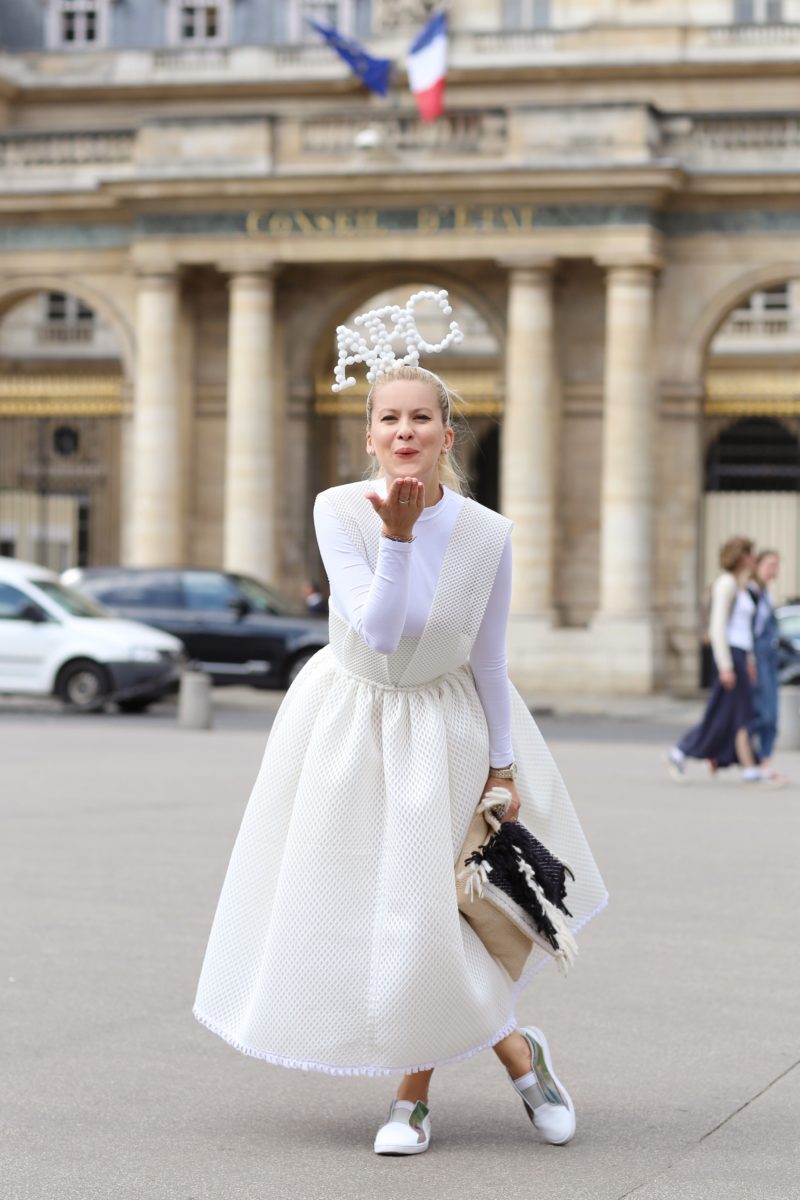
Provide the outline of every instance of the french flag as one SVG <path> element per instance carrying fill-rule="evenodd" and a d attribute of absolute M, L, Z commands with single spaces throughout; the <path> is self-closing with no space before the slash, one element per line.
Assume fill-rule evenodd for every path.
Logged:
<path fill-rule="evenodd" d="M 431 121 L 444 114 L 444 95 L 447 65 L 447 26 L 445 13 L 441 12 L 434 15 L 419 33 L 409 49 L 407 61 L 409 84 L 423 121 Z"/>

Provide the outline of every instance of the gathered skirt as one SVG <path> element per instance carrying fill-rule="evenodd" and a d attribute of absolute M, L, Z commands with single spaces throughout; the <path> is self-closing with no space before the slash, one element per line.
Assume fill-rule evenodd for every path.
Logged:
<path fill-rule="evenodd" d="M 283 1066 L 345 1074 L 380 1074 L 416 1070 L 462 1059 L 496 1042 L 515 1027 L 514 998 L 547 956 L 535 949 L 516 985 L 458 912 L 454 865 L 488 774 L 488 729 L 468 664 L 418 687 L 389 686 L 350 673 L 327 646 L 308 663 L 290 689 L 275 720 L 229 864 L 202 969 L 194 1011 L 198 1019 L 240 1051 Z M 523 701 L 512 688 L 512 732 L 522 804 L 521 819 L 576 872 L 577 885 L 568 898 L 574 932 L 606 904 L 605 889 L 555 764 Z"/>
<path fill-rule="evenodd" d="M 736 735 L 741 728 L 749 728 L 753 719 L 752 687 L 747 670 L 747 653 L 743 650 L 732 646 L 733 667 L 735 672 L 735 686 L 729 690 L 722 686 L 716 666 L 713 674 L 712 685 L 703 716 L 699 724 L 692 728 L 679 743 L 679 748 L 687 757 L 712 760 L 720 769 L 737 763 Z"/>

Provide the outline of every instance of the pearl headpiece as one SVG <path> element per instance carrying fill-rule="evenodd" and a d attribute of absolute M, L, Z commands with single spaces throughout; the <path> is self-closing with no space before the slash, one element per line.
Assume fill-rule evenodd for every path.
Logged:
<path fill-rule="evenodd" d="M 356 379 L 346 374 L 348 366 L 361 362 L 367 366 L 366 380 L 372 385 L 380 376 L 400 366 L 418 366 L 421 352 L 438 353 L 463 340 L 463 334 L 454 320 L 450 322 L 449 331 L 443 340 L 436 344 L 426 342 L 417 328 L 414 310 L 419 301 L 430 300 L 437 304 L 445 316 L 452 312 L 446 289 L 436 291 L 420 291 L 411 296 L 405 306 L 389 305 L 361 314 L 355 318 L 354 325 L 365 327 L 366 334 L 342 324 L 337 329 L 337 347 L 339 358 L 334 373 L 336 381 L 332 386 L 334 393 L 356 385 Z M 393 342 L 401 338 L 406 351 L 402 356 L 396 355 Z"/>

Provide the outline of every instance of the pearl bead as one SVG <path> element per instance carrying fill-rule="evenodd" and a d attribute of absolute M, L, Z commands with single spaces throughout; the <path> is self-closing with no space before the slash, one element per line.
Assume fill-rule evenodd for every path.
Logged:
<path fill-rule="evenodd" d="M 366 378 L 369 384 L 399 365 L 419 365 L 420 349 L 428 353 L 439 353 L 448 347 L 463 341 L 463 334 L 455 321 L 450 321 L 447 335 L 439 343 L 428 343 L 417 328 L 414 309 L 419 302 L 432 302 L 438 306 L 444 316 L 452 313 L 447 291 L 441 290 L 423 290 L 411 296 L 405 306 L 389 305 L 360 314 L 354 318 L 355 326 L 366 330 L 366 337 L 345 325 L 337 326 L 336 333 L 339 360 L 334 369 L 333 391 L 338 392 L 355 385 L 356 379 L 346 374 L 346 367 L 361 362 L 367 367 Z M 406 352 L 401 354 L 395 349 L 395 343 L 400 343 Z"/>

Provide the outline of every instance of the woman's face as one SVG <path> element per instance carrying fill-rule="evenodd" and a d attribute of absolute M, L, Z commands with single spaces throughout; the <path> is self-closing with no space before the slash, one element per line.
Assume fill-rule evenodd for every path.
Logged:
<path fill-rule="evenodd" d="M 777 555 L 773 554 L 768 554 L 758 563 L 757 570 L 757 574 L 759 578 L 763 583 L 767 584 L 774 580 L 778 574 L 779 560 Z"/>
<path fill-rule="evenodd" d="M 755 552 L 751 551 L 744 554 L 735 572 L 737 575 L 744 574 L 751 575 L 755 569 L 756 565 L 756 557 Z"/>
<path fill-rule="evenodd" d="M 453 429 L 444 426 L 435 387 L 423 381 L 393 380 L 379 386 L 374 393 L 371 421 L 367 436 L 367 451 L 374 455 L 387 478 L 412 476 L 425 481 L 437 474 L 440 455 L 443 449 L 449 449 L 453 441 Z"/>

